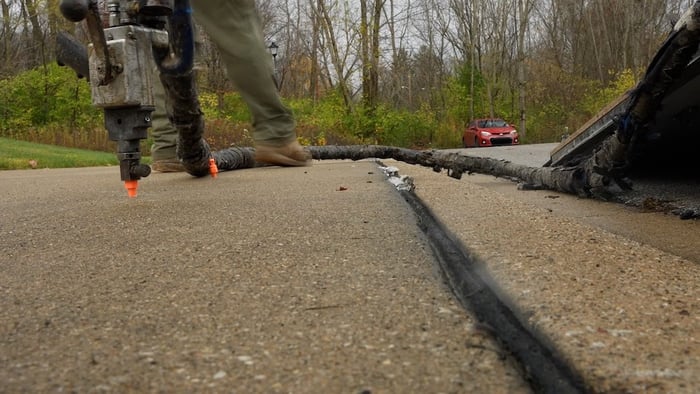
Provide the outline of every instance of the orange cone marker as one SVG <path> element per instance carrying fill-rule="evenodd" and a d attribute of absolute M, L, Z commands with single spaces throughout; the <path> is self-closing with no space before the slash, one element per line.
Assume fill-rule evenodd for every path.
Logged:
<path fill-rule="evenodd" d="M 209 161 L 209 171 L 211 176 L 215 178 L 217 177 L 218 172 L 218 168 L 217 166 L 214 158 L 210 158 Z"/>
<path fill-rule="evenodd" d="M 136 180 L 126 180 L 128 181 L 124 181 L 125 185 L 125 187 L 127 190 L 128 195 L 131 199 L 137 196 L 138 181 Z"/>

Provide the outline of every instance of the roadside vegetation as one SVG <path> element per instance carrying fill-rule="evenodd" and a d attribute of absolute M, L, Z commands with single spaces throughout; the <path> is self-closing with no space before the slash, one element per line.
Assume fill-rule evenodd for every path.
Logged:
<path fill-rule="evenodd" d="M 378 105 L 371 114 L 360 108 L 348 113 L 339 94 L 329 92 L 315 103 L 306 98 L 286 98 L 286 103 L 295 113 L 299 138 L 302 145 L 351 144 L 379 144 L 418 149 L 433 148 L 453 148 L 461 146 L 462 119 L 469 119 L 466 113 L 469 96 L 463 82 L 468 76 L 457 77 L 446 89 L 447 107 L 438 111 L 427 104 L 413 110 L 394 108 L 385 104 Z M 114 143 L 108 140 L 104 127 L 102 111 L 91 105 L 89 87 L 85 80 L 76 78 L 72 70 L 50 63 L 0 81 L 0 136 L 11 139 L 98 151 L 114 152 Z M 565 118 L 577 115 L 582 121 L 635 84 L 635 74 L 630 70 L 624 70 L 605 88 L 596 87 L 594 92 L 569 105 L 543 100 L 541 109 L 532 114 L 528 124 L 536 125 L 524 142 L 555 142 L 568 130 L 559 123 Z M 235 91 L 212 92 L 205 89 L 200 93 L 200 102 L 206 117 L 206 138 L 215 150 L 233 146 L 251 146 L 253 142 L 250 131 L 252 127 L 246 105 Z M 142 141 L 142 152 L 147 157 L 152 140 Z M 586 85 L 582 83 L 581 89 L 586 90 Z M 502 116 L 509 120 L 514 116 Z"/>
<path fill-rule="evenodd" d="M 397 4 L 380 1 L 295 3 L 293 7 L 286 3 L 272 0 L 259 3 L 266 39 L 278 49 L 273 61 L 282 97 L 295 114 L 300 142 L 306 145 L 343 144 L 378 144 L 409 148 L 453 148 L 461 146 L 462 129 L 472 118 L 499 117 L 517 126 L 523 143 L 557 142 L 573 132 L 608 103 L 634 86 L 678 15 L 693 2 L 686 0 L 656 0 L 639 3 L 602 0 L 579 2 L 559 2 L 536 0 L 455 1 L 445 5 L 433 0 Z M 61 17 L 55 2 L 22 1 L 15 3 L 0 0 L 5 12 L 0 31 L 0 137 L 113 153 L 113 142 L 108 141 L 100 109 L 92 108 L 88 84 L 69 69 L 55 65 L 55 35 L 60 31 L 72 32 L 78 39 L 87 42 L 84 25 L 71 23 Z M 203 33 L 197 56 L 200 101 L 206 116 L 206 137 L 215 149 L 252 145 L 250 120 L 246 106 L 228 80 L 215 47 Z M 142 143 L 143 155 L 148 155 L 150 140 Z"/>
<path fill-rule="evenodd" d="M 118 161 L 115 154 L 111 153 L 64 147 L 52 145 L 33 143 L 25 141 L 21 141 L 0 137 L 0 170 L 30 169 L 51 168 L 63 168 L 118 165 Z"/>

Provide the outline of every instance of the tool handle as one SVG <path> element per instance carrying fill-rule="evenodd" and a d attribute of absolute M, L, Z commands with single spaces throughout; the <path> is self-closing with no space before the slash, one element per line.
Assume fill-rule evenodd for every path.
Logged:
<path fill-rule="evenodd" d="M 154 48 L 154 57 L 161 73 L 172 75 L 183 75 L 191 71 L 194 61 L 194 34 L 191 14 L 192 14 L 189 0 L 175 0 L 174 5 L 173 12 L 169 17 L 169 34 L 171 46 L 175 56 L 170 56 L 167 50 L 160 48 Z"/>

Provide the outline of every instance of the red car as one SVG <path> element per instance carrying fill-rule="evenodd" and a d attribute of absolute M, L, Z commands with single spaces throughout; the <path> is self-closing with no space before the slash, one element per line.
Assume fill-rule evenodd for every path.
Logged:
<path fill-rule="evenodd" d="M 519 136 L 517 130 L 512 126 L 502 119 L 496 118 L 488 118 L 484 119 L 476 119 L 470 122 L 463 134 L 462 140 L 464 148 L 471 147 L 481 147 L 519 144 Z"/>

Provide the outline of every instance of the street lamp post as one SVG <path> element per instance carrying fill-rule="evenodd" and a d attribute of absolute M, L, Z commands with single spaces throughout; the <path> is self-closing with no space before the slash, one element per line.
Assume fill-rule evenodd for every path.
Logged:
<path fill-rule="evenodd" d="M 277 72 L 276 59 L 278 53 L 278 49 L 279 47 L 273 40 L 273 43 L 272 41 L 268 47 L 267 47 L 273 59 L 273 75 L 275 83 L 278 89 L 279 89 L 279 84 L 277 76 Z"/>

